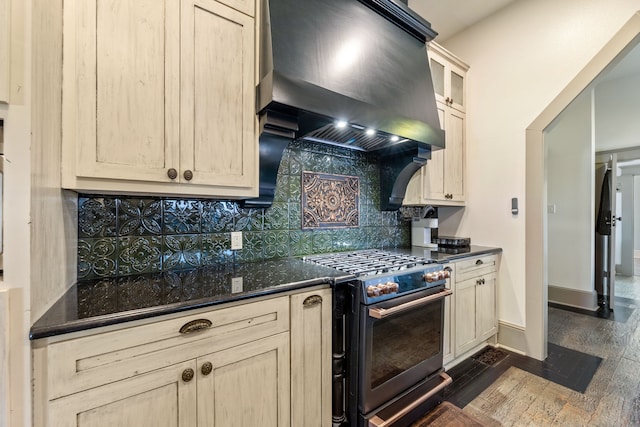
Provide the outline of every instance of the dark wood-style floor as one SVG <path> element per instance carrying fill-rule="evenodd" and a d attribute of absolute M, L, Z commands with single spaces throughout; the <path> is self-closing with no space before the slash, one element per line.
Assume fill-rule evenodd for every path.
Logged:
<path fill-rule="evenodd" d="M 488 426 L 640 426 L 640 309 L 640 276 L 626 277 L 617 276 L 614 315 L 608 320 L 589 313 L 550 307 L 548 313 L 549 357 L 544 363 L 512 353 L 492 366 L 470 359 L 455 367 L 449 372 L 454 378 L 454 383 L 445 393 L 445 398 Z"/>

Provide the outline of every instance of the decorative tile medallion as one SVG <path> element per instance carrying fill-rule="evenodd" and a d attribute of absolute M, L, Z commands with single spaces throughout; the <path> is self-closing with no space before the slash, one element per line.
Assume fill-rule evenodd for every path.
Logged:
<path fill-rule="evenodd" d="M 354 176 L 339 175 L 311 172 L 302 172 L 302 229 L 309 229 L 353 227 L 359 227 L 359 210 L 360 188 L 359 178 Z"/>

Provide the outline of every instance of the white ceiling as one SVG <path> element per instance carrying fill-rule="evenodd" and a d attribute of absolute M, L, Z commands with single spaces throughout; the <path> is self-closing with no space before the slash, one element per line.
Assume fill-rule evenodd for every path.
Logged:
<path fill-rule="evenodd" d="M 480 21 L 517 0 L 408 0 L 409 7 L 426 19 L 438 34 L 435 40 L 440 43 Z M 640 73 L 640 44 L 635 49 L 631 50 L 618 64 L 598 78 L 598 82 L 627 76 L 631 74 Z"/>
<path fill-rule="evenodd" d="M 436 40 L 441 43 L 448 38 L 490 15 L 516 0 L 409 0 L 408 4 L 411 9 L 418 13 L 431 24 L 432 28 L 438 33 Z"/>

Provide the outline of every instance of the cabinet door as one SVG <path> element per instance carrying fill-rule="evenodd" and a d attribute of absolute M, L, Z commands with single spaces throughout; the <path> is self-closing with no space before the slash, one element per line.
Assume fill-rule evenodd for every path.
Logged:
<path fill-rule="evenodd" d="M 257 189 L 257 152 L 255 101 L 255 19 L 213 0 L 183 1 L 181 39 L 182 54 L 181 117 L 181 171 L 192 171 L 190 183 L 251 189 Z"/>
<path fill-rule="evenodd" d="M 465 149 L 465 115 L 441 103 L 437 103 L 438 113 L 442 127 L 445 131 L 445 149 L 433 151 L 431 160 L 424 167 L 425 172 L 424 179 L 424 193 L 423 197 L 426 202 L 432 202 L 443 205 L 450 204 L 458 205 L 463 204 L 465 199 L 464 185 Z"/>
<path fill-rule="evenodd" d="M 497 331 L 496 296 L 496 274 L 492 273 L 481 277 L 482 282 L 477 287 L 477 306 L 476 308 L 477 318 L 478 340 L 482 341 L 494 335 Z"/>
<path fill-rule="evenodd" d="M 449 195 L 448 200 L 455 201 L 464 202 L 465 198 L 464 178 L 465 160 L 465 114 L 449 107 L 446 112 L 445 123 L 444 127 L 446 132 L 446 149 L 444 150 L 444 171 L 445 195 Z"/>
<path fill-rule="evenodd" d="M 290 418 L 290 375 L 289 332 L 272 336 L 243 345 L 202 357 L 198 359 L 198 392 L 197 401 L 198 425 L 210 427 L 288 427 Z"/>
<path fill-rule="evenodd" d="M 320 427 L 331 427 L 331 390 L 332 374 L 331 370 L 332 354 L 332 317 L 332 293 L 330 289 L 307 292 L 291 296 L 291 397 L 291 426 Z"/>
<path fill-rule="evenodd" d="M 446 109 L 443 103 L 437 102 L 437 109 L 442 129 L 445 130 L 445 149 L 431 151 L 431 158 L 423 168 L 425 172 L 423 190 L 423 200 L 445 200 L 445 172 L 447 167 L 446 163 L 446 152 L 449 148 L 448 133 L 446 133 L 447 116 Z"/>
<path fill-rule="evenodd" d="M 141 181 L 170 181 L 167 175 L 168 168 L 178 168 L 179 108 L 179 29 L 180 0 L 65 0 L 64 12 L 63 117 L 63 176 L 72 182 L 75 177 L 102 178 Z"/>
<path fill-rule="evenodd" d="M 476 278 L 457 283 L 456 282 L 455 311 L 455 354 L 458 356 L 475 346 L 477 342 L 476 309 Z"/>
<path fill-rule="evenodd" d="M 430 59 L 430 67 L 436 100 L 454 108 L 459 111 L 464 112 L 466 103 L 465 96 L 465 80 L 468 67 L 452 54 L 446 51 L 435 43 L 430 43 L 429 55 Z"/>
<path fill-rule="evenodd" d="M 51 402 L 47 426 L 66 427 L 155 427 L 159 426 L 174 427 L 196 427 L 196 383 L 195 378 L 188 382 L 183 381 L 182 375 L 185 370 L 194 370 L 196 365 L 194 360 L 148 373 L 55 400 Z"/>

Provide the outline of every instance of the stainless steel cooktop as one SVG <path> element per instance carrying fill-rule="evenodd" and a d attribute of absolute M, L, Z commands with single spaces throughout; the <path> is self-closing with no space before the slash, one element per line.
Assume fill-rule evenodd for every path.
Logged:
<path fill-rule="evenodd" d="M 358 276 L 373 275 L 405 270 L 415 267 L 432 263 L 433 261 L 421 257 L 376 249 L 349 252 L 314 255 L 303 257 L 304 261 L 332 268 Z"/>

